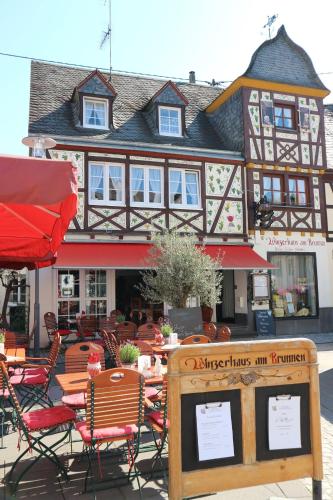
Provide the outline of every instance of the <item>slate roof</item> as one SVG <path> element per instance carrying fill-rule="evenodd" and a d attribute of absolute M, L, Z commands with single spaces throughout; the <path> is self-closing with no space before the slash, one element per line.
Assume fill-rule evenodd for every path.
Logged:
<path fill-rule="evenodd" d="M 67 139 L 91 142 L 105 140 L 156 144 L 160 145 L 165 144 L 187 147 L 211 149 L 225 149 L 213 127 L 204 112 L 205 108 L 221 93 L 221 89 L 201 85 L 175 82 L 179 90 L 189 102 L 186 108 L 186 137 L 182 138 L 164 137 L 153 133 L 145 117 L 144 108 L 157 91 L 165 84 L 164 80 L 121 74 L 113 74 L 111 83 L 117 93 L 113 106 L 113 116 L 114 130 L 108 131 L 88 129 L 75 126 L 71 98 L 75 87 L 92 72 L 88 70 L 32 61 L 31 66 L 31 78 L 29 128 L 29 134 L 46 134 L 52 137 L 65 135 Z"/>
<path fill-rule="evenodd" d="M 302 86 L 327 90 L 316 73 L 315 69 L 311 60 L 307 53 L 290 39 L 283 25 L 282 25 L 273 39 L 267 40 L 254 52 L 249 66 L 246 71 L 242 76 L 253 78 Z"/>
<path fill-rule="evenodd" d="M 325 125 L 326 152 L 327 158 L 327 167 L 333 169 L 333 104 L 325 105 L 324 117 Z"/>

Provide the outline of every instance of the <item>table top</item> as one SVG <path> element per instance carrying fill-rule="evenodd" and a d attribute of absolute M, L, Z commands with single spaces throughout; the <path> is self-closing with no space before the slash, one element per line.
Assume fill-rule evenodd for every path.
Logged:
<path fill-rule="evenodd" d="M 152 347 L 154 354 L 161 355 L 165 354 L 167 355 L 172 352 L 179 347 L 180 347 L 180 340 L 177 344 L 173 344 L 157 345 L 155 344 L 154 346 L 152 343 Z"/>
<path fill-rule="evenodd" d="M 87 383 L 89 379 L 87 372 L 77 372 L 75 373 L 71 373 L 57 374 L 55 377 L 57 382 L 60 386 L 63 391 L 67 394 L 74 394 L 80 392 L 85 392 L 87 388 Z M 158 377 L 145 378 L 145 385 L 162 385 L 163 381 L 163 376 L 167 371 L 167 367 L 162 366 L 162 376 Z"/>
<path fill-rule="evenodd" d="M 6 349 L 5 350 L 5 355 L 7 359 L 6 363 L 9 364 L 18 364 L 22 363 L 26 361 L 26 353 L 24 348 L 8 348 Z"/>

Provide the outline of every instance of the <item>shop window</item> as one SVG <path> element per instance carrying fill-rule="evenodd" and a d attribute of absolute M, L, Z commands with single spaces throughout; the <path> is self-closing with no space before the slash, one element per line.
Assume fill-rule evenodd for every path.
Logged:
<path fill-rule="evenodd" d="M 289 201 L 290 205 L 306 206 L 308 203 L 308 186 L 307 179 L 298 177 L 292 178 L 290 177 L 288 182 L 289 186 Z"/>
<path fill-rule="evenodd" d="M 284 193 L 283 192 L 283 180 L 281 176 L 265 175 L 263 178 L 263 184 L 264 196 L 269 204 L 278 204 L 276 205 L 282 204 L 284 200 L 283 197 Z"/>
<path fill-rule="evenodd" d="M 58 321 L 60 326 L 67 327 L 67 319 L 75 319 L 76 315 L 80 312 L 80 281 L 79 270 L 68 269 L 70 270 L 58 270 Z"/>
<path fill-rule="evenodd" d="M 98 205 L 124 205 L 124 169 L 123 165 L 98 162 L 89 162 L 89 204 Z"/>
<path fill-rule="evenodd" d="M 271 272 L 272 303 L 273 315 L 277 318 L 300 318 L 317 316 L 318 312 L 317 307 L 317 283 L 315 254 L 285 254 L 276 253 L 268 255 L 269 262 L 279 267 Z"/>
<path fill-rule="evenodd" d="M 107 317 L 107 278 L 105 270 L 85 270 L 85 299 L 86 315 L 91 316 L 96 316 Z"/>
<path fill-rule="evenodd" d="M 177 208 L 200 208 L 199 191 L 199 173 L 195 171 L 179 169 L 170 169 L 169 174 L 170 207 Z"/>
<path fill-rule="evenodd" d="M 132 206 L 161 206 L 163 199 L 163 185 L 162 181 L 163 175 L 163 170 L 160 168 L 132 166 L 130 172 L 130 197 Z"/>

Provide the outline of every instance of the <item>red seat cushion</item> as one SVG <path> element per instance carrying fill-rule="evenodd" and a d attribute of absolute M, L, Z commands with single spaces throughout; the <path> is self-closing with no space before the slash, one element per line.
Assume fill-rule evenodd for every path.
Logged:
<path fill-rule="evenodd" d="M 8 390 L 9 389 L 0 389 L 0 397 L 8 398 L 10 394 Z"/>
<path fill-rule="evenodd" d="M 104 440 L 108 439 L 126 437 L 138 432 L 138 427 L 134 424 L 128 424 L 128 425 L 95 429 L 93 435 L 94 438 L 98 440 Z M 91 442 L 91 436 L 90 429 L 86 425 L 86 421 L 80 421 L 82 422 L 77 422 L 75 428 L 79 431 L 84 442 L 89 443 Z"/>
<path fill-rule="evenodd" d="M 73 333 L 71 330 L 61 329 L 56 330 L 57 334 L 58 332 L 60 336 L 65 336 L 69 335 Z"/>
<path fill-rule="evenodd" d="M 74 411 L 70 408 L 66 406 L 62 405 L 49 408 L 32 411 L 24 414 L 22 418 L 26 425 L 30 431 L 35 431 L 49 428 L 58 426 L 75 420 L 76 416 Z"/>
<path fill-rule="evenodd" d="M 83 392 L 79 393 L 70 395 L 66 395 L 62 397 L 62 401 L 64 404 L 77 409 L 84 409 L 86 406 L 86 393 Z"/>
<path fill-rule="evenodd" d="M 159 391 L 156 388 L 152 387 L 145 387 L 145 398 L 149 399 L 151 398 L 155 398 L 158 394 Z"/>
<path fill-rule="evenodd" d="M 43 373 L 33 374 L 27 374 L 25 373 L 21 375 L 14 375 L 10 377 L 10 382 L 14 385 L 22 384 L 25 385 L 40 385 L 45 384 L 48 380 L 47 376 Z"/>
<path fill-rule="evenodd" d="M 148 416 L 148 417 L 152 422 L 156 423 L 161 427 L 163 427 L 163 412 L 159 411 L 154 411 L 156 412 L 151 412 Z M 166 423 L 167 428 L 169 428 L 169 418 L 168 420 L 167 418 Z"/>
<path fill-rule="evenodd" d="M 22 374 L 29 375 L 47 375 L 48 371 L 48 369 L 43 367 L 29 368 L 25 368 L 21 367 L 23 368 L 13 368 L 10 372 L 11 375 L 24 375 Z"/>

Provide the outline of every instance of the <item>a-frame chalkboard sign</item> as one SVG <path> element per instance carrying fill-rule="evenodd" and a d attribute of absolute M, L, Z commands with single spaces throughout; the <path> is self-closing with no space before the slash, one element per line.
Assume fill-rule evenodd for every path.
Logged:
<path fill-rule="evenodd" d="M 313 500 L 321 500 L 322 460 L 320 421 L 320 406 L 317 355 L 315 344 L 307 339 L 293 339 L 213 344 L 180 347 L 168 359 L 169 461 L 169 499 L 174 500 L 221 491 L 306 477 L 313 478 Z"/>

